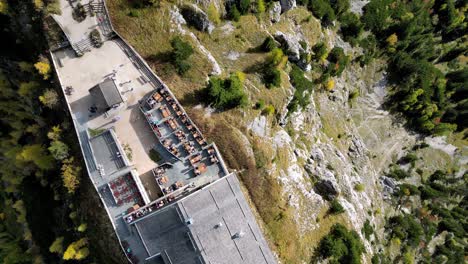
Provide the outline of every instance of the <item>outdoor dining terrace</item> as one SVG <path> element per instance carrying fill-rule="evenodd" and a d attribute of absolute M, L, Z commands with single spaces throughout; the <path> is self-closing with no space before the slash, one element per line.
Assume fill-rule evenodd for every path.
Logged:
<path fill-rule="evenodd" d="M 201 150 L 201 149 L 208 144 L 199 131 L 178 103 L 164 88 L 160 88 L 159 90 L 153 93 L 145 100 L 140 104 L 140 108 L 147 120 L 152 130 L 166 150 L 179 160 Z"/>
<path fill-rule="evenodd" d="M 131 203 L 143 205 L 144 203 L 137 186 L 130 173 L 123 176 L 117 178 L 113 180 L 108 183 L 109 189 L 110 189 L 115 202 L 117 205 L 121 205 L 124 203 Z"/>

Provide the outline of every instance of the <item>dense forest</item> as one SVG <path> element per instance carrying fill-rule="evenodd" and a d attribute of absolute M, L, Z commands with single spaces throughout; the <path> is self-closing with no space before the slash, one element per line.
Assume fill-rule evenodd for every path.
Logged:
<path fill-rule="evenodd" d="M 0 23 L 2 27 L 2 37 L 0 53 L 0 121 L 2 129 L 0 133 L 0 173 L 2 183 L 0 187 L 0 258 L 4 264 L 25 263 L 60 263 L 66 260 L 80 260 L 85 263 L 90 263 L 99 259 L 93 253 L 98 246 L 96 235 L 103 232 L 96 232 L 96 220 L 89 225 L 87 219 L 94 210 L 82 199 L 89 194 L 95 195 L 86 179 L 82 176 L 84 167 L 77 142 L 72 125 L 47 54 L 48 44 L 43 34 L 44 18 L 48 13 L 57 11 L 56 1 L 39 1 L 0 1 Z M 90 204 L 99 202 L 97 197 L 86 197 Z M 105 263 L 110 260 L 102 261 L 98 263 Z"/>

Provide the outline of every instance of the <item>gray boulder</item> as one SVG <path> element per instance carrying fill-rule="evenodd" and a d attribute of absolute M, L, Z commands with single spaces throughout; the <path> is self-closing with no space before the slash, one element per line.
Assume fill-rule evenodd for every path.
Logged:
<path fill-rule="evenodd" d="M 281 13 L 283 13 L 291 9 L 296 7 L 296 0 L 280 0 L 281 8 Z"/>
<path fill-rule="evenodd" d="M 276 2 L 278 1 L 274 2 L 273 2 L 269 12 L 270 17 L 270 21 L 273 23 L 275 23 L 279 22 L 281 17 L 280 17 L 282 9 L 280 2 Z"/>
<path fill-rule="evenodd" d="M 338 187 L 335 186 L 332 181 L 328 180 L 321 180 L 315 184 L 314 189 L 315 192 L 320 195 L 325 199 L 329 201 L 334 199 L 335 198 L 339 195 L 339 191 Z"/>
<path fill-rule="evenodd" d="M 184 5 L 181 9 L 181 13 L 183 17 L 189 25 L 195 27 L 197 30 L 206 32 L 211 33 L 214 28 L 213 24 L 209 19 L 206 13 L 195 5 L 193 4 L 189 4 L 191 5 Z"/>
<path fill-rule="evenodd" d="M 293 36 L 287 35 L 279 31 L 275 33 L 274 37 L 281 45 L 281 46 L 285 48 L 290 61 L 294 62 L 298 62 L 300 59 L 300 54 L 303 50 L 297 39 Z"/>

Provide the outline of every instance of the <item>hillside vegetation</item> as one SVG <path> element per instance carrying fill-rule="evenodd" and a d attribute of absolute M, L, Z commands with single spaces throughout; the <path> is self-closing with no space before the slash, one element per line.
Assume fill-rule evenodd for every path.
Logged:
<path fill-rule="evenodd" d="M 249 123 L 263 115 L 272 133 L 281 131 L 278 124 L 306 110 L 314 103 L 314 93 L 333 98 L 347 68 L 364 68 L 377 65 L 388 71 L 391 91 L 386 108 L 407 118 L 408 127 L 424 134 L 448 134 L 465 129 L 466 101 L 463 95 L 466 46 L 465 36 L 461 33 L 466 26 L 465 20 L 451 22 L 453 30 L 450 34 L 443 30 L 445 5 L 456 14 L 466 12 L 463 2 L 438 4 L 424 1 L 370 1 L 361 15 L 350 12 L 350 1 L 297 1 L 298 7 L 282 14 L 279 22 L 272 23 L 270 13 L 275 3 L 271 1 L 229 1 L 198 2 L 198 6 L 207 13 L 214 27 L 209 31 L 188 19 L 187 25 L 179 24 L 177 7 L 186 12 L 186 2 L 171 3 L 163 1 L 157 2 L 110 0 L 108 4 L 115 28 L 140 52 L 174 92 L 206 135 L 218 145 L 230 168 L 238 170 L 264 225 L 273 247 L 284 263 L 313 262 L 325 258 L 342 263 L 361 263 L 363 252 L 372 253 L 360 246 L 360 239 L 367 237 L 369 241 L 375 225 L 367 220 L 363 237 L 343 231 L 351 226 L 345 210 L 337 200 L 332 200 L 330 210 L 314 212 L 318 228 L 304 232 L 297 215 L 298 208 L 291 208 L 289 199 L 280 180 L 281 172 L 288 170 L 293 153 L 288 149 L 269 145 L 269 141 L 252 133 Z M 175 74 L 162 58 L 170 46 L 167 36 L 178 36 L 191 44 L 195 51 L 190 60 L 192 67 L 183 75 Z M 325 133 L 339 140 L 350 136 L 341 132 L 346 125 L 334 121 L 323 124 Z M 299 138 L 300 147 L 308 151 L 314 139 L 297 136 L 293 133 L 294 120 L 287 120 L 285 129 L 292 138 Z M 214 62 L 208 59 L 203 49 L 207 50 L 222 70 L 219 76 L 210 76 Z M 360 91 L 356 89 L 346 97 L 349 104 L 356 104 Z M 194 107 L 201 103 L 217 110 L 209 113 Z M 348 253 L 339 251 L 343 244 L 352 243 L 354 249 Z M 296 40 L 288 42 L 274 35 L 279 31 Z M 364 183 L 353 186 L 353 192 L 366 192 Z M 314 248 L 329 243 L 328 247 L 322 246 L 321 254 L 314 253 Z M 341 38 L 349 44 L 335 45 L 336 38 Z M 337 221 L 345 226 L 332 227 Z M 295 53 L 292 46 L 297 45 L 299 52 Z M 377 249 L 379 242 L 372 242 Z"/>

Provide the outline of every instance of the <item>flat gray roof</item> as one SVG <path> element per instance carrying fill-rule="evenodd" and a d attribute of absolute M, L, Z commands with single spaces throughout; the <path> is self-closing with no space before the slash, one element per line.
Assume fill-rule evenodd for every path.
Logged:
<path fill-rule="evenodd" d="M 94 97 L 99 97 L 94 99 L 97 99 L 104 102 L 107 107 L 112 107 L 112 106 L 123 102 L 123 99 L 120 93 L 118 88 L 113 80 L 109 78 L 107 78 L 102 82 L 95 86 L 89 90 L 90 94 L 94 96 Z"/>
<path fill-rule="evenodd" d="M 104 174 L 101 176 L 109 175 L 125 167 L 125 164 L 122 155 L 125 154 L 120 152 L 117 146 L 117 143 L 109 130 L 108 130 L 95 137 L 91 138 L 90 142 L 97 165 L 98 169 L 100 168 Z"/>
<path fill-rule="evenodd" d="M 180 216 L 176 206 L 170 206 L 160 210 L 136 223 L 135 225 L 148 253 L 149 256 L 161 255 L 162 259 L 169 259 L 173 263 L 197 263 L 198 253 L 191 241 L 189 231 L 184 221 Z"/>
<path fill-rule="evenodd" d="M 196 263 L 229 264 L 241 263 L 256 264 L 270 264 L 277 263 L 262 234 L 240 188 L 240 184 L 235 174 L 230 174 L 169 206 L 143 218 L 135 223 L 141 238 L 145 245 L 150 256 L 160 255 L 167 261 L 166 256 L 170 258 L 170 263 Z"/>

